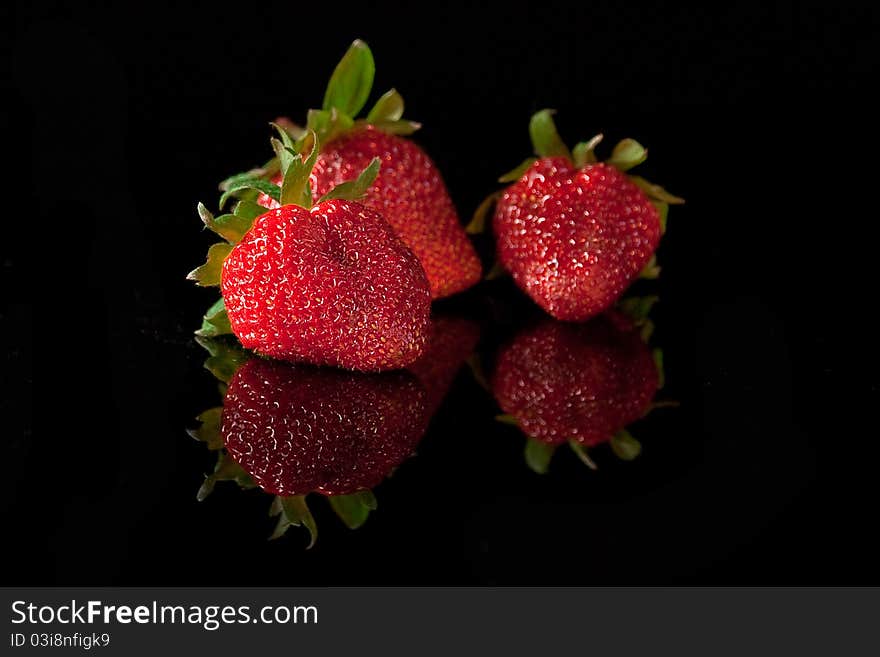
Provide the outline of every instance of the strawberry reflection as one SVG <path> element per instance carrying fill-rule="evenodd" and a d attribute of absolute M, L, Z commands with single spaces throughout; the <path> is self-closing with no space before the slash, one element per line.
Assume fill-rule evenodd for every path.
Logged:
<path fill-rule="evenodd" d="M 199 491 L 199 499 L 205 499 L 218 481 L 235 481 L 241 488 L 259 488 L 274 496 L 271 511 L 279 519 L 273 538 L 281 536 L 291 525 L 308 528 L 314 545 L 318 527 L 306 500 L 317 496 L 326 498 L 335 513 L 349 528 L 361 527 L 378 504 L 372 490 L 413 454 L 426 429 L 431 415 L 439 406 L 460 366 L 470 354 L 478 337 L 477 326 L 468 320 L 441 318 L 434 321 L 433 341 L 427 353 L 408 370 L 371 374 L 279 362 L 254 356 L 225 339 L 196 338 L 210 354 L 204 365 L 220 380 L 224 406 L 210 409 L 198 416 L 201 426 L 189 433 L 218 453 L 218 463 Z"/>
<path fill-rule="evenodd" d="M 432 415 L 438 409 L 449 390 L 462 364 L 470 359 L 480 337 L 480 327 L 478 323 L 466 318 L 454 316 L 439 316 L 432 319 L 432 329 L 431 340 L 425 354 L 406 369 L 415 375 L 425 388 L 428 412 Z"/>
<path fill-rule="evenodd" d="M 426 428 L 425 391 L 414 376 L 404 371 L 370 375 L 331 369 L 292 365 L 254 358 L 238 370 L 231 380 L 224 400 L 221 433 L 227 451 L 263 490 L 279 496 L 303 495 L 312 492 L 333 496 L 346 495 L 374 487 L 411 454 Z"/>
<path fill-rule="evenodd" d="M 595 463 L 587 450 L 608 442 L 616 455 L 628 460 L 636 457 L 642 448 L 625 427 L 649 413 L 661 384 L 660 353 L 650 349 L 645 341 L 650 325 L 646 319 L 637 323 L 614 311 L 584 324 L 565 323 L 547 318 L 536 325 L 522 331 L 499 353 L 491 382 L 492 392 L 504 414 L 497 417 L 500 421 L 515 425 L 527 436 L 526 461 L 532 469 L 541 473 L 546 472 L 555 450 L 562 444 L 568 444 L 587 465 L 595 469 Z"/>

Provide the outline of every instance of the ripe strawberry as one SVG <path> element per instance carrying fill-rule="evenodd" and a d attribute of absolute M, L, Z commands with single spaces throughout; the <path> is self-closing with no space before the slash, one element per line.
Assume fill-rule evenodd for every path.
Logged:
<path fill-rule="evenodd" d="M 623 172 L 645 160 L 646 152 L 635 140 L 622 140 L 606 163 L 597 163 L 592 150 L 602 137 L 577 145 L 572 156 L 558 136 L 549 110 L 543 110 L 532 117 L 530 131 L 538 159 L 529 160 L 501 180 L 515 182 L 504 190 L 496 206 L 493 221 L 499 264 L 510 272 L 516 284 L 554 318 L 571 321 L 584 321 L 608 309 L 643 271 L 655 275 L 659 271 L 651 261 L 664 227 L 668 204 L 682 201 L 640 178 L 627 176 Z"/>
<path fill-rule="evenodd" d="M 282 133 L 286 143 L 273 140 L 285 175 L 280 189 L 263 180 L 241 178 L 221 202 L 232 192 L 252 187 L 271 194 L 282 206 L 257 217 L 243 235 L 240 230 L 230 237 L 228 227 L 239 226 L 239 214 L 215 218 L 200 207 L 205 223 L 235 244 L 211 247 L 208 263 L 190 274 L 203 285 L 221 283 L 227 325 L 245 347 L 274 358 L 367 371 L 401 368 L 415 361 L 424 351 L 429 333 L 430 293 L 422 266 L 380 214 L 342 196 L 357 197 L 369 187 L 380 166 L 377 159 L 354 181 L 329 192 L 313 207 L 307 179 L 319 151 L 316 138 L 307 161 L 294 153 L 293 143 Z M 210 312 L 205 321 L 215 327 L 221 324 Z"/>
<path fill-rule="evenodd" d="M 428 414 L 432 415 L 440 406 L 461 367 L 473 352 L 480 335 L 480 326 L 474 321 L 462 317 L 446 316 L 438 316 L 432 319 L 431 328 L 431 337 L 425 354 L 415 362 L 408 366 L 407 370 L 414 373 L 427 392 L 426 403 Z"/>
<path fill-rule="evenodd" d="M 255 358 L 245 363 L 230 380 L 223 407 L 221 430 L 223 441 L 230 455 L 263 490 L 281 496 L 293 496 L 316 492 L 330 496 L 347 495 L 374 487 L 411 454 L 426 429 L 425 393 L 418 381 L 408 372 L 367 374 L 281 363 Z"/>
<path fill-rule="evenodd" d="M 322 110 L 310 112 L 307 126 L 316 131 L 323 145 L 311 177 L 311 184 L 315 194 L 321 196 L 334 187 L 356 177 L 374 157 L 380 157 L 382 168 L 374 183 L 361 200 L 363 204 L 379 212 L 420 260 L 429 281 L 433 298 L 445 297 L 467 289 L 480 280 L 481 264 L 470 241 L 465 233 L 442 178 L 434 163 L 416 143 L 399 135 L 411 134 L 419 125 L 402 119 L 403 99 L 394 89 L 380 98 L 365 120 L 353 121 L 367 100 L 373 80 L 374 64 L 369 48 L 362 41 L 355 41 L 336 69 L 330 81 Z M 263 194 L 257 202 L 270 209 L 277 204 Z"/>
<path fill-rule="evenodd" d="M 623 432 L 626 426 L 646 414 L 659 387 L 659 372 L 653 356 L 636 329 L 621 317 L 605 315 L 585 324 L 563 323 L 547 319 L 538 325 L 519 334 L 499 355 L 491 384 L 494 396 L 506 415 L 499 418 L 517 424 L 527 436 L 547 445 L 555 446 L 567 441 L 585 456 L 582 450 L 618 437 L 630 441 L 634 440 Z"/>

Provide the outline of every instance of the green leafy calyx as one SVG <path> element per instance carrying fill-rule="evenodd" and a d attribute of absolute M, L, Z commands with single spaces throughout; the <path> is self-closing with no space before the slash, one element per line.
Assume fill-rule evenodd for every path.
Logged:
<path fill-rule="evenodd" d="M 210 338 L 233 333 L 231 327 L 223 298 L 221 297 L 208 309 L 203 317 L 202 327 L 194 333 L 199 336 Z"/>
<path fill-rule="evenodd" d="M 310 534 L 310 542 L 306 549 L 313 547 L 318 537 L 317 525 L 307 504 L 305 494 L 285 497 L 279 496 L 275 497 L 270 508 L 270 516 L 278 516 L 277 525 L 269 540 L 276 539 L 284 535 L 290 526 L 303 526 L 307 528 Z"/>
<path fill-rule="evenodd" d="M 334 69 L 327 87 L 321 109 L 308 111 L 306 127 L 314 131 L 323 143 L 327 143 L 355 127 L 370 125 L 380 130 L 397 135 L 410 135 L 422 126 L 418 123 L 404 119 L 404 101 L 397 89 L 391 89 L 381 96 L 363 119 L 357 120 L 357 116 L 365 106 L 372 90 L 375 74 L 375 64 L 372 53 L 365 42 L 356 39 Z"/>
<path fill-rule="evenodd" d="M 363 197 L 367 192 L 374 182 L 379 172 L 381 164 L 380 158 L 374 157 L 369 164 L 359 175 L 356 179 L 341 183 L 320 198 L 319 203 L 334 199 L 341 199 L 354 201 Z"/>
<path fill-rule="evenodd" d="M 213 244 L 209 249 L 206 262 L 189 273 L 186 279 L 194 281 L 199 286 L 204 287 L 219 286 L 221 278 L 222 264 L 226 257 L 232 251 L 232 245 L 225 243 Z"/>
<path fill-rule="evenodd" d="M 564 157 L 570 160 L 572 159 L 571 153 L 559 135 L 553 119 L 554 110 L 545 109 L 539 111 L 532 116 L 529 125 L 529 131 L 534 151 L 538 157 Z"/>
<path fill-rule="evenodd" d="M 533 438 L 528 438 L 525 446 L 524 453 L 526 463 L 531 470 L 538 474 L 546 474 L 549 468 L 550 462 L 557 448 L 557 445 L 551 445 Z"/>
<path fill-rule="evenodd" d="M 578 169 L 600 162 L 595 152 L 596 147 L 601 143 L 604 135 L 598 134 L 587 141 L 579 142 L 570 150 L 560 136 L 553 117 L 556 111 L 543 108 L 532 116 L 529 123 L 529 133 L 536 158 L 556 157 L 566 158 Z M 616 143 L 605 163 L 625 172 L 646 161 L 648 150 L 635 139 L 626 138 Z M 644 192 L 659 213 L 661 231 L 665 234 L 669 205 L 685 203 L 683 199 L 650 182 L 639 176 L 629 175 L 629 179 Z M 480 233 L 485 228 L 485 217 L 492 208 L 497 197 L 491 196 L 482 202 L 467 232 Z M 502 184 L 519 181 L 536 159 L 528 158 L 515 168 L 498 178 Z M 642 277 L 651 278 L 659 275 L 659 268 L 652 266 L 643 271 Z"/>
<path fill-rule="evenodd" d="M 574 452 L 583 463 L 592 470 L 598 470 L 598 467 L 589 454 L 586 446 L 573 439 L 569 440 L 569 445 Z"/>
<path fill-rule="evenodd" d="M 375 62 L 371 51 L 365 42 L 358 39 L 354 41 L 336 67 L 329 81 L 323 100 L 322 109 L 328 111 L 335 108 L 340 112 L 352 117 L 356 115 L 365 105 L 371 91 L 375 73 Z"/>
<path fill-rule="evenodd" d="M 356 529 L 362 526 L 367 520 L 371 511 L 377 509 L 377 501 L 373 493 L 369 489 L 345 495 L 328 496 L 328 500 L 332 508 L 337 515 L 349 529 Z"/>
<path fill-rule="evenodd" d="M 642 447 L 639 441 L 632 436 L 626 429 L 622 429 L 615 434 L 610 440 L 610 445 L 612 450 L 620 459 L 628 461 L 634 460 L 641 453 Z"/>

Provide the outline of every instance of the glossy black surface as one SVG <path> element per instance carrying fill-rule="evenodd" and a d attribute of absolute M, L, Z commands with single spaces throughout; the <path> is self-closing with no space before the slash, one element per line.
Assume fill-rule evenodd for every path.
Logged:
<path fill-rule="evenodd" d="M 432 8 L 405 27 L 357 11 L 311 33 L 290 17 L 292 39 L 264 24 L 283 15 L 266 8 L 247 20 L 212 6 L 196 9 L 57 10 L 21 6 L 14 20 L 12 101 L 7 106 L 18 167 L 30 183 L 26 221 L 9 221 L 3 248 L 4 464 L 0 502 L 8 556 L 0 570 L 3 584 L 157 584 L 877 583 L 874 488 L 877 340 L 863 332 L 874 294 L 862 286 L 873 277 L 873 189 L 854 180 L 860 161 L 839 154 L 865 137 L 859 121 L 869 116 L 861 92 L 873 75 L 875 11 L 866 6 L 736 6 L 714 13 L 670 8 L 643 13 L 617 3 L 581 5 L 578 11 Z M 379 508 L 359 530 L 347 530 L 324 504 L 314 504 L 320 539 L 309 552 L 302 531 L 269 542 L 268 496 L 227 484 L 199 503 L 195 495 L 214 462 L 206 448 L 186 435 L 196 414 L 218 402 L 217 387 L 191 334 L 212 296 L 183 280 L 209 244 L 194 210 L 196 200 L 213 198 L 217 179 L 262 159 L 270 120 L 317 103 L 332 64 L 355 35 L 370 41 L 378 62 L 377 86 L 401 89 L 410 114 L 426 123 L 418 139 L 437 162 L 463 217 L 494 187 L 493 179 L 528 154 L 527 120 L 535 108 L 556 106 L 561 132 L 570 142 L 602 130 L 611 139 L 633 135 L 651 148 L 644 174 L 689 199 L 673 212 L 661 250 L 655 342 L 664 349 L 668 395 L 682 407 L 658 411 L 633 427 L 645 449 L 631 464 L 597 448 L 598 472 L 589 471 L 571 453 L 559 453 L 547 475 L 535 475 L 523 463 L 523 436 L 494 420 L 498 407 L 463 368 L 412 458 L 375 490 Z M 507 281 L 498 281 L 439 304 L 439 309 L 475 318 L 483 325 L 479 350 L 490 361 L 497 348 L 537 311 Z M 478 243 L 488 265 L 490 244 Z"/>

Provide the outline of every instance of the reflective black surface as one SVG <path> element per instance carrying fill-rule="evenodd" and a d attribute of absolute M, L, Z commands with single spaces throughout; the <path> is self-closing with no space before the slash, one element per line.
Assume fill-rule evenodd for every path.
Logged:
<path fill-rule="evenodd" d="M 198 426 L 193 416 L 219 403 L 217 379 L 203 367 L 206 354 L 183 329 L 175 337 L 143 329 L 133 336 L 132 352 L 109 382 L 86 392 L 72 379 L 72 393 L 34 423 L 56 429 L 44 439 L 27 441 L 12 508 L 20 562 L 29 568 L 10 575 L 41 581 L 100 581 L 191 583 L 463 583 L 791 581 L 804 575 L 812 558 L 803 545 L 828 543 L 815 524 L 816 499 L 827 492 L 820 475 L 814 420 L 822 414 L 810 401 L 826 374 L 807 369 L 808 380 L 794 381 L 790 349 L 773 314 L 751 299 L 701 309 L 677 310 L 674 296 L 656 307 L 654 342 L 664 347 L 666 384 L 661 397 L 678 401 L 681 407 L 657 409 L 629 427 L 644 449 L 634 461 L 621 461 L 606 444 L 589 451 L 599 470 L 589 470 L 569 449 L 558 449 L 546 475 L 535 474 L 524 460 L 524 437 L 519 429 L 496 421 L 497 403 L 463 364 L 413 455 L 373 490 L 378 506 L 358 530 L 347 529 L 324 500 L 309 496 L 320 538 L 310 551 L 307 532 L 294 527 L 278 540 L 268 541 L 276 522 L 269 517 L 270 495 L 221 481 L 203 502 L 196 496 L 217 458 L 183 431 Z M 489 372 L 495 352 L 538 313 L 506 280 L 443 305 L 483 317 L 479 351 Z M 85 419 L 92 423 L 88 432 L 62 434 Z"/>
<path fill-rule="evenodd" d="M 872 75 L 874 11 L 869 7 L 730 7 L 715 13 L 670 9 L 648 15 L 616 3 L 525 10 L 435 8 L 405 28 L 356 11 L 315 34 L 297 29 L 297 51 L 272 31 L 212 8 L 56 10 L 43 3 L 21 8 L 14 22 L 12 99 L 8 107 L 16 165 L 24 174 L 28 206 L 7 223 L 3 243 L 4 459 L 0 505 L 8 555 L 0 569 L 3 584 L 102 584 L 833 583 L 877 583 L 874 480 L 877 347 L 871 327 L 874 234 L 871 185 L 860 182 L 861 160 L 842 151 L 864 139 L 862 90 Z M 194 212 L 196 200 L 214 198 L 216 180 L 261 160 L 270 120 L 283 113 L 298 116 L 318 100 L 330 66 L 355 35 L 369 40 L 377 57 L 379 87 L 397 86 L 407 98 L 407 113 L 426 124 L 417 139 L 437 161 L 463 217 L 495 186 L 494 179 L 528 154 L 527 119 L 536 108 L 554 105 L 562 133 L 572 141 L 602 130 L 609 139 L 635 136 L 652 150 L 644 174 L 689 199 L 672 213 L 660 251 L 661 279 L 640 291 L 659 294 L 652 345 L 663 348 L 666 384 L 661 395 L 681 405 L 652 412 L 629 427 L 644 449 L 637 459 L 623 462 L 605 444 L 589 452 L 599 468 L 592 472 L 568 448 L 558 450 L 544 476 L 526 466 L 522 432 L 495 419 L 501 409 L 466 364 L 460 367 L 411 457 L 373 490 L 378 506 L 358 530 L 348 529 L 323 499 L 311 504 L 320 537 L 308 551 L 308 532 L 295 528 L 271 542 L 270 495 L 221 481 L 203 502 L 196 497 L 217 456 L 185 432 L 222 399 L 192 332 L 213 297 L 183 280 L 209 243 Z M 438 304 L 436 312 L 465 318 L 481 326 L 477 351 L 488 378 L 498 351 L 541 313 L 503 279 Z M 492 263 L 490 239 L 476 240 L 487 267 Z M 586 50 L 626 53 L 595 62 Z"/>

